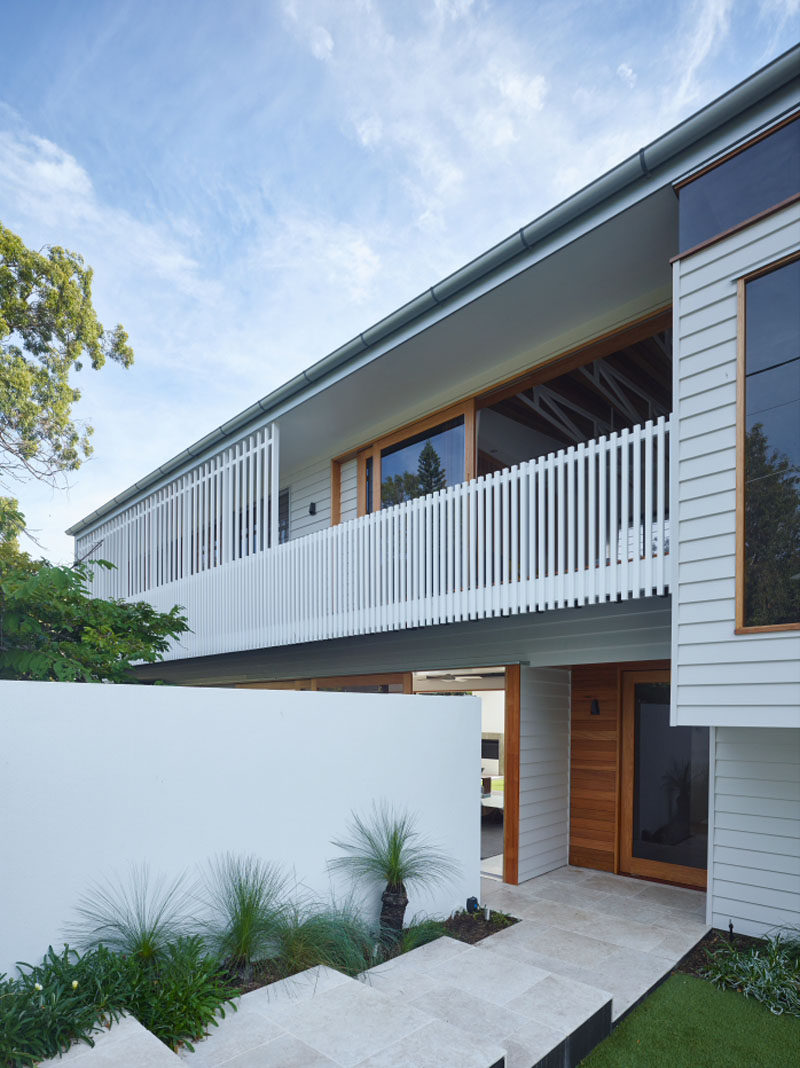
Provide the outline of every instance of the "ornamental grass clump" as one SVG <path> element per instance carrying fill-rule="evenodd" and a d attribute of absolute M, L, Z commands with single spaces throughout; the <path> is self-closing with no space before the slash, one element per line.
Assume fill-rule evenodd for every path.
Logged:
<path fill-rule="evenodd" d="M 288 976 L 316 966 L 327 966 L 354 978 L 377 962 L 375 933 L 352 905 L 296 903 L 286 910 L 279 938 L 278 953 L 274 963 L 279 975 Z"/>
<path fill-rule="evenodd" d="M 416 826 L 416 818 L 406 811 L 396 810 L 386 802 L 375 806 L 367 819 L 352 813 L 349 839 L 333 840 L 333 844 L 346 854 L 329 862 L 330 870 L 350 875 L 353 879 L 386 884 L 381 899 L 380 928 L 382 941 L 392 945 L 400 936 L 408 900 L 407 887 L 429 888 L 457 874 L 458 867 L 446 853 L 422 837 Z"/>
<path fill-rule="evenodd" d="M 777 934 L 758 945 L 740 949 L 731 944 L 723 944 L 720 948 L 708 952 L 708 965 L 702 973 L 718 987 L 733 989 L 762 1003 L 775 1015 L 788 1014 L 800 1018 L 800 932 L 787 935 Z"/>
<path fill-rule="evenodd" d="M 283 926 L 287 905 L 285 897 L 287 879 L 278 866 L 251 856 L 243 857 L 228 853 L 218 857 L 209 864 L 203 900 L 208 912 L 204 935 L 208 947 L 232 973 L 247 981 L 251 978 L 253 964 L 274 956 L 278 948 L 278 938 Z"/>
<path fill-rule="evenodd" d="M 128 881 L 121 880 L 95 884 L 80 901 L 76 909 L 79 920 L 67 930 L 68 938 L 82 949 L 93 949 L 103 945 L 114 952 L 150 960 L 162 954 L 167 946 L 190 933 L 192 890 L 182 875 L 170 881 L 163 878 L 152 879 L 147 865 L 132 867 Z"/>

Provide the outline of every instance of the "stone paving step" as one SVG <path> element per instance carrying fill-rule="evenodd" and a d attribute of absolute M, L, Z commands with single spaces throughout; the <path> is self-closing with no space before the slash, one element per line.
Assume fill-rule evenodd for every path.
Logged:
<path fill-rule="evenodd" d="M 472 947 L 445 937 L 366 972 L 367 981 L 376 989 L 436 1017 L 462 1033 L 482 1041 L 490 1041 L 505 1051 L 505 1068 L 572 1068 L 611 1031 L 611 995 L 605 991 L 556 974 L 493 949 L 493 936 Z M 397 1065 L 415 1063 L 398 1061 Z"/>
<path fill-rule="evenodd" d="M 413 1068 L 573 1068 L 610 1030 L 612 1013 L 617 1020 L 653 988 L 707 930 L 703 893 L 567 866 L 515 887 L 489 881 L 482 885 L 482 899 L 521 918 L 519 922 L 472 947 L 445 937 L 368 971 L 358 982 L 326 968 L 317 968 L 239 998 L 239 1012 L 228 1014 L 195 1051 L 176 1056 L 134 1021 L 125 1021 L 102 1036 L 95 1051 L 80 1045 L 55 1064 L 84 1058 L 80 1068 L 131 1068 L 194 1063 L 195 1068 Z"/>
<path fill-rule="evenodd" d="M 513 958 L 491 947 L 490 940 L 473 947 L 449 938 L 442 938 L 368 971 L 359 981 L 322 966 L 244 995 L 192 1053 L 184 1049 L 176 1056 L 134 1020 L 127 1018 L 99 1036 L 95 1049 L 77 1045 L 55 1065 L 80 1060 L 80 1068 L 167 1068 L 170 1064 L 196 1068 L 481 1068 L 571 1068 L 610 1031 L 611 995 Z"/>
<path fill-rule="evenodd" d="M 75 1044 L 63 1055 L 41 1062 L 40 1068 L 60 1068 L 66 1066 L 80 1068 L 171 1068 L 181 1068 L 180 1058 L 135 1019 L 129 1016 L 124 1016 L 108 1029 L 94 1034 L 94 1047 L 81 1043 Z"/>
<path fill-rule="evenodd" d="M 327 968 L 320 967 L 245 995 L 238 1001 L 238 1012 L 228 1015 L 212 1033 L 195 1047 L 195 1053 L 182 1051 L 179 1058 L 195 1068 L 213 1068 L 223 1065 L 233 1068 L 399 1068 L 406 1065 L 422 1068 L 505 1068 L 504 1050 L 491 1041 L 454 1027 L 434 1014 L 379 989 L 367 978 L 356 981 Z"/>

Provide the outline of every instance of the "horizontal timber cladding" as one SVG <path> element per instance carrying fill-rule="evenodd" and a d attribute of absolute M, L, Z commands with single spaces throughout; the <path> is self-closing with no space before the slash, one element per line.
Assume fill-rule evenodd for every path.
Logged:
<path fill-rule="evenodd" d="M 288 487 L 290 516 L 288 535 L 289 539 L 296 539 L 326 528 L 330 525 L 331 509 L 330 464 L 326 461 L 321 461 L 281 476 L 282 487 Z M 310 513 L 313 504 L 314 514 Z"/>
<path fill-rule="evenodd" d="M 615 872 L 618 868 L 619 747 L 620 739 L 620 667 L 615 664 L 575 666 L 572 671 L 570 783 L 570 834 L 569 861 L 573 865 Z M 592 703 L 596 699 L 599 715 L 591 715 Z"/>
<path fill-rule="evenodd" d="M 340 520 L 344 522 L 357 517 L 358 513 L 358 462 L 356 457 L 340 463 Z"/>
<path fill-rule="evenodd" d="M 684 258 L 674 266 L 674 356 L 672 484 L 672 538 L 678 549 L 673 584 L 672 714 L 675 725 L 708 725 L 754 727 L 800 727 L 800 631 L 736 634 L 737 436 L 737 364 L 740 323 L 736 281 L 800 248 L 800 204 L 793 204 Z"/>
<path fill-rule="evenodd" d="M 670 597 L 666 596 L 540 613 L 529 613 L 499 618 L 320 642 L 141 666 L 136 673 L 144 679 L 162 678 L 185 684 L 212 684 L 412 670 L 485 666 L 521 662 L 540 667 L 667 659 L 670 651 Z"/>
<path fill-rule="evenodd" d="M 719 727 L 712 732 L 713 792 L 714 820 L 709 884 L 713 927 L 726 929 L 730 921 L 738 932 L 760 936 L 777 927 L 800 927 L 800 729 Z"/>
<path fill-rule="evenodd" d="M 568 670 L 521 667 L 520 675 L 519 841 L 518 858 L 518 881 L 522 882 L 566 864 L 568 859 L 569 816 L 569 764 L 570 674 Z"/>

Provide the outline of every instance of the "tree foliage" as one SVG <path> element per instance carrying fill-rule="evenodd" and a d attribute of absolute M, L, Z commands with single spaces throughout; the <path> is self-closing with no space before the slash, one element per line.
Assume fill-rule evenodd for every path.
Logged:
<path fill-rule="evenodd" d="M 91 564 L 76 564 L 73 568 L 52 566 L 43 561 L 31 561 L 21 553 L 16 561 L 0 566 L 0 679 L 91 682 L 137 682 L 131 671 L 134 662 L 159 660 L 167 649 L 171 638 L 178 637 L 188 629 L 186 618 L 176 606 L 167 613 L 160 613 L 149 604 L 92 598 L 88 587 L 94 567 L 111 567 L 106 561 L 95 561 Z"/>
<path fill-rule="evenodd" d="M 770 448 L 763 426 L 757 422 L 746 435 L 745 556 L 745 625 L 753 626 L 800 622 L 800 473 L 787 456 Z"/>
<path fill-rule="evenodd" d="M 92 302 L 92 271 L 77 254 L 55 246 L 37 252 L 27 248 L 18 236 L 0 224 L 0 481 L 32 475 L 48 481 L 60 472 L 75 470 L 90 452 L 91 427 L 79 427 L 72 418 L 72 406 L 81 396 L 70 382 L 70 374 L 88 360 L 94 369 L 100 369 L 108 358 L 127 367 L 133 362 L 133 353 L 121 324 L 107 332 L 100 323 Z"/>
<path fill-rule="evenodd" d="M 439 455 L 429 439 L 419 454 L 417 475 L 420 495 L 426 495 L 445 488 L 447 484 L 446 473 L 441 464 Z"/>
<path fill-rule="evenodd" d="M 447 486 L 447 477 L 439 456 L 430 439 L 421 450 L 418 459 L 416 473 L 406 471 L 383 478 L 381 488 L 381 502 L 383 507 L 387 507 L 441 490 Z"/>
<path fill-rule="evenodd" d="M 75 470 L 90 453 L 90 427 L 78 425 L 73 418 L 73 406 L 81 397 L 69 378 L 87 359 L 93 369 L 100 369 L 108 358 L 129 368 L 134 358 L 122 325 L 106 332 L 98 318 L 92 302 L 92 271 L 79 255 L 55 246 L 37 252 L 27 248 L 19 237 L 0 224 L 0 491 L 8 492 L 9 482 L 33 477 L 51 482 L 59 473 Z M 177 608 L 162 614 L 147 604 L 92 598 L 89 588 L 94 567 L 111 567 L 103 560 L 68 568 L 32 560 L 18 545 L 26 524 L 15 495 L 0 495 L 0 678 L 97 682 L 136 681 L 131 672 L 133 662 L 159 660 L 173 638 L 188 630 L 186 619 Z"/>
<path fill-rule="evenodd" d="M 395 475 L 388 476 L 382 481 L 381 492 L 381 499 L 382 507 L 389 507 L 419 496 L 419 483 L 416 475 L 409 472 L 403 472 Z"/>

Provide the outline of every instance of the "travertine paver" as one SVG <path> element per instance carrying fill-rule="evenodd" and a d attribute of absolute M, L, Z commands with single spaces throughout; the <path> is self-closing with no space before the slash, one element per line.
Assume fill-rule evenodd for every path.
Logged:
<path fill-rule="evenodd" d="M 61 1056 L 41 1062 L 41 1068 L 66 1066 L 80 1068 L 156 1068 L 180 1068 L 180 1059 L 164 1044 L 132 1017 L 123 1017 L 108 1029 L 95 1034 L 93 1047 L 83 1043 L 74 1044 L 70 1050 Z"/>
<path fill-rule="evenodd" d="M 575 867 L 564 867 L 514 888 L 493 880 L 482 880 L 482 899 L 489 905 L 522 917 L 522 922 L 485 940 L 493 949 L 572 981 L 609 992 L 613 996 L 612 1011 L 615 1019 L 628 1010 L 688 952 L 709 929 L 705 919 L 705 893 Z"/>
<path fill-rule="evenodd" d="M 482 884 L 483 902 L 521 917 L 521 921 L 473 947 L 445 937 L 368 971 L 360 982 L 321 967 L 245 995 L 208 1038 L 176 1056 L 135 1022 L 127 1019 L 101 1036 L 96 1049 L 76 1047 L 56 1065 L 77 1062 L 80 1068 L 159 1068 L 182 1062 L 188 1068 L 351 1068 L 492 1068 L 505 1056 L 506 1068 L 529 1068 L 551 1054 L 555 1063 L 598 1040 L 600 1030 L 638 1001 L 705 934 L 704 894 L 567 866 L 515 888 L 487 879 Z"/>

